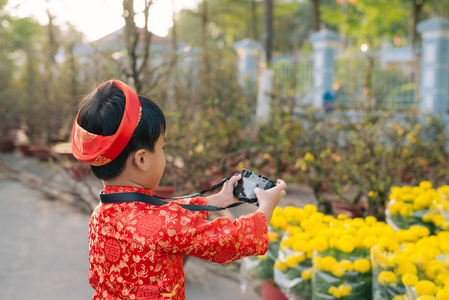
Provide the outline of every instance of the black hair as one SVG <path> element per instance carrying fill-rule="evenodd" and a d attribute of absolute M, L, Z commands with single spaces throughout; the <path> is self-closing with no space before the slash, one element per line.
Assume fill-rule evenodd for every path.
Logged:
<path fill-rule="evenodd" d="M 163 112 L 157 104 L 151 100 L 142 96 L 137 96 L 142 106 L 142 115 L 140 121 L 128 143 L 119 155 L 113 160 L 107 164 L 102 166 L 91 166 L 93 174 L 98 178 L 104 180 L 112 179 L 120 175 L 125 169 L 127 160 L 131 154 L 140 149 L 145 149 L 154 152 L 156 143 L 160 136 L 165 134 L 166 126 L 165 118 Z M 122 90 L 111 83 L 99 87 L 97 91 L 85 97 L 81 103 L 78 118 L 78 124 L 87 131 L 96 134 L 106 136 L 115 134 L 118 129 L 124 114 L 126 100 Z"/>

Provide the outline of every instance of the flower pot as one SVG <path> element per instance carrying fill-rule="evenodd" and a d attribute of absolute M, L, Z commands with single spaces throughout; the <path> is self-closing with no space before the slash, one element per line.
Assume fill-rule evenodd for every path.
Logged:
<path fill-rule="evenodd" d="M 91 173 L 91 169 L 89 164 L 80 162 L 74 162 L 70 163 L 70 170 L 72 177 L 74 177 L 76 179 L 82 179 L 88 177 Z"/>
<path fill-rule="evenodd" d="M 50 148 L 48 146 L 42 145 L 31 145 L 30 148 L 31 152 L 32 152 L 34 157 L 35 157 L 41 161 L 48 161 L 51 156 Z"/>
<path fill-rule="evenodd" d="M 361 217 L 360 213 L 357 210 L 353 205 L 343 203 L 335 202 L 331 202 L 332 208 L 334 212 L 335 215 L 337 215 L 341 213 L 345 214 L 349 217 L 352 218 Z"/>
<path fill-rule="evenodd" d="M 12 138 L 6 137 L 4 138 L 0 138 L 0 152 L 10 152 L 14 150 L 14 139 Z"/>
<path fill-rule="evenodd" d="M 274 283 L 269 282 L 265 281 L 262 285 L 262 300 L 288 300 L 288 298 L 282 293 L 281 289 L 274 285 Z"/>
<path fill-rule="evenodd" d="M 31 145 L 29 144 L 18 144 L 17 147 L 22 155 L 27 156 L 32 156 L 33 154 L 32 150 L 31 149 Z"/>
<path fill-rule="evenodd" d="M 172 197 L 174 194 L 175 190 L 175 186 L 158 186 L 153 190 L 154 194 L 155 195 L 163 197 Z"/>
<path fill-rule="evenodd" d="M 63 143 L 59 143 L 55 145 L 51 148 L 52 154 L 53 152 L 56 158 L 56 159 L 63 163 L 70 162 L 78 162 L 78 160 L 73 156 L 72 151 L 71 145 L 68 141 Z"/>

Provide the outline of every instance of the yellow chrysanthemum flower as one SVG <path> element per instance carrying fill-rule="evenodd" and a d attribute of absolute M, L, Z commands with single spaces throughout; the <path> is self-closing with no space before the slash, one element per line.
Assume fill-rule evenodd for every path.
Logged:
<path fill-rule="evenodd" d="M 436 295 L 436 298 L 439 300 L 449 300 L 449 289 L 447 288 L 442 288 L 444 289 L 439 290 Z"/>
<path fill-rule="evenodd" d="M 346 271 L 344 267 L 338 263 L 334 265 L 333 265 L 331 269 L 331 273 L 335 276 L 338 277 L 342 277 L 345 273 Z"/>
<path fill-rule="evenodd" d="M 337 243 L 336 248 L 342 251 L 342 252 L 349 253 L 353 252 L 355 248 L 354 240 L 353 236 L 347 235 L 345 235 L 340 238 Z"/>
<path fill-rule="evenodd" d="M 279 233 L 271 231 L 268 232 L 268 237 L 270 242 L 276 242 L 278 241 L 280 237 Z"/>
<path fill-rule="evenodd" d="M 422 181 L 419 185 L 419 187 L 425 190 L 428 189 L 432 189 L 433 186 L 431 182 L 429 181 Z"/>
<path fill-rule="evenodd" d="M 343 284 L 339 286 L 338 289 L 341 290 L 342 294 L 342 297 L 345 297 L 350 295 L 352 291 L 352 287 L 351 286 L 346 284 Z"/>
<path fill-rule="evenodd" d="M 404 217 L 408 217 L 412 216 L 414 209 L 412 204 L 404 204 L 399 210 L 399 214 Z"/>
<path fill-rule="evenodd" d="M 366 224 L 371 225 L 376 223 L 377 221 L 376 217 L 372 216 L 367 216 L 365 219 Z"/>
<path fill-rule="evenodd" d="M 317 266 L 319 270 L 323 271 L 327 271 L 330 272 L 332 268 L 336 263 L 337 265 L 337 261 L 334 257 L 330 256 L 326 256 L 319 259 L 319 266 Z M 321 269 L 318 267 L 321 266 Z"/>
<path fill-rule="evenodd" d="M 312 249 L 318 251 L 318 252 L 322 252 L 328 249 L 329 247 L 328 240 L 324 237 L 320 237 L 320 236 L 310 240 L 310 242 L 309 242 Z"/>
<path fill-rule="evenodd" d="M 309 215 L 315 212 L 317 212 L 317 207 L 314 205 L 308 204 L 304 206 L 304 209 Z"/>
<path fill-rule="evenodd" d="M 284 216 L 282 215 L 274 215 L 274 213 L 270 222 L 270 224 L 273 228 L 277 229 L 281 229 L 285 227 L 288 223 Z"/>
<path fill-rule="evenodd" d="M 426 227 L 418 225 L 414 225 L 410 227 L 409 230 L 411 233 L 416 235 L 420 237 L 429 236 L 430 232 L 430 230 Z"/>
<path fill-rule="evenodd" d="M 285 272 L 288 268 L 287 264 L 282 262 L 278 259 L 275 262 L 274 267 L 280 271 L 283 272 Z"/>
<path fill-rule="evenodd" d="M 398 280 L 396 274 L 390 271 L 383 271 L 379 273 L 378 278 L 378 282 L 382 285 L 392 284 L 396 284 Z"/>
<path fill-rule="evenodd" d="M 313 272 L 313 268 L 309 268 L 309 269 L 304 270 L 301 274 L 302 279 L 305 280 L 310 280 L 312 278 Z"/>
<path fill-rule="evenodd" d="M 411 263 L 402 263 L 400 264 L 399 264 L 397 269 L 396 272 L 397 274 L 402 276 L 408 273 L 417 275 L 417 269 L 415 265 Z"/>
<path fill-rule="evenodd" d="M 328 293 L 332 295 L 337 299 L 348 296 L 350 295 L 352 291 L 352 287 L 351 286 L 346 284 L 343 284 L 337 287 L 332 286 L 328 289 Z"/>
<path fill-rule="evenodd" d="M 434 300 L 436 299 L 432 296 L 426 295 L 422 295 L 418 297 L 417 296 L 416 300 Z"/>
<path fill-rule="evenodd" d="M 347 260 L 343 260 L 338 263 L 348 272 L 352 272 L 354 269 L 354 267 L 351 261 Z"/>
<path fill-rule="evenodd" d="M 358 259 L 353 262 L 353 264 L 354 270 L 359 272 L 361 273 L 365 273 L 371 270 L 371 264 L 369 260 L 367 259 Z"/>
<path fill-rule="evenodd" d="M 443 285 L 447 282 L 449 282 L 449 274 L 445 269 L 445 271 L 441 273 L 436 276 L 435 283 L 439 285 Z"/>
<path fill-rule="evenodd" d="M 300 263 L 305 260 L 305 254 L 303 253 L 299 253 L 301 254 L 291 254 L 286 256 L 286 262 L 285 260 L 286 265 L 290 268 L 293 268 L 299 265 L 299 263 Z"/>
<path fill-rule="evenodd" d="M 418 281 L 414 286 L 415 288 L 415 292 L 419 295 L 426 295 L 433 296 L 435 295 L 437 291 L 437 287 L 436 286 L 432 281 L 426 280 L 420 280 L 422 281 Z"/>
<path fill-rule="evenodd" d="M 309 161 L 315 161 L 315 159 L 314 155 L 309 152 L 307 152 L 304 156 L 304 160 Z"/>
<path fill-rule="evenodd" d="M 402 277 L 402 282 L 406 285 L 410 286 L 414 286 L 418 281 L 418 277 L 414 274 L 408 273 L 409 274 L 404 274 Z"/>
<path fill-rule="evenodd" d="M 363 244 L 365 248 L 370 248 L 376 245 L 378 240 L 379 239 L 375 236 L 368 236 L 363 240 Z"/>
<path fill-rule="evenodd" d="M 445 271 L 445 269 L 443 265 L 440 264 L 442 263 L 436 262 L 434 263 L 432 263 L 428 266 L 427 267 L 425 271 L 426 276 L 431 280 L 435 280 L 438 274 L 439 274 Z"/>

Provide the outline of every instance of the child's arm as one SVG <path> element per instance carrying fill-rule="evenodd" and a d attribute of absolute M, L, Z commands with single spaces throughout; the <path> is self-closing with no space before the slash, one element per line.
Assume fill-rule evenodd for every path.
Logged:
<path fill-rule="evenodd" d="M 257 211 L 261 212 L 265 215 L 268 225 L 271 219 L 272 213 L 275 208 L 279 203 L 281 198 L 285 196 L 286 194 L 285 190 L 287 187 L 286 183 L 282 180 L 278 179 L 276 187 L 267 190 L 263 190 L 257 187 L 254 191 L 258 199 L 259 204 L 259 208 Z M 225 207 L 229 205 L 238 201 L 233 194 L 233 189 L 237 181 L 241 179 L 241 173 L 230 178 L 228 182 L 225 183 L 221 191 L 217 194 L 207 197 L 208 204 L 216 206 Z"/>
<path fill-rule="evenodd" d="M 174 236 L 171 252 L 180 252 L 218 263 L 225 263 L 249 256 L 265 254 L 268 248 L 268 225 L 274 209 L 285 194 L 286 185 L 284 181 L 278 180 L 277 186 L 268 190 L 256 190 L 260 207 L 256 212 L 239 218 L 233 221 L 227 218 L 217 218 L 211 222 L 206 220 L 199 215 L 191 212 L 185 212 L 189 215 L 184 222 L 190 226 L 187 230 L 178 231 L 179 235 Z M 232 193 L 232 182 L 224 189 L 224 193 Z M 236 180 L 240 180 L 237 176 Z"/>
<path fill-rule="evenodd" d="M 185 234 L 179 235 L 177 239 L 179 242 L 173 244 L 172 252 L 178 252 L 204 259 L 213 262 L 222 264 L 227 263 L 249 256 L 261 255 L 265 254 L 268 249 L 268 226 L 265 216 L 262 212 L 255 212 L 246 216 L 240 217 L 233 221 L 228 218 L 223 217 L 210 221 L 204 219 L 197 215 L 190 226 L 189 230 Z"/>
<path fill-rule="evenodd" d="M 179 199 L 172 201 L 180 204 L 196 204 L 217 206 L 221 207 L 225 207 L 237 202 L 238 202 L 237 198 L 233 196 L 233 188 L 236 182 L 241 179 L 241 174 L 237 174 L 230 178 L 229 181 L 225 182 L 220 192 L 216 194 L 206 197 L 199 197 L 191 198 Z M 204 204 L 204 198 L 207 201 Z"/>

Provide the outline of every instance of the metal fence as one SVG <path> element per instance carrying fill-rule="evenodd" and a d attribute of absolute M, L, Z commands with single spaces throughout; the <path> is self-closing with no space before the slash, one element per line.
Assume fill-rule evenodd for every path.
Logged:
<path fill-rule="evenodd" d="M 413 112 L 418 111 L 419 107 L 420 65 L 420 61 L 418 56 L 407 57 L 405 55 L 401 58 L 393 59 L 386 56 L 381 52 L 373 52 L 369 53 L 356 53 L 341 55 L 336 57 L 335 66 L 335 83 L 334 90 L 336 95 L 335 102 L 335 107 L 341 109 L 366 109 Z"/>
<path fill-rule="evenodd" d="M 313 93 L 313 56 L 309 53 L 274 53 L 272 59 L 272 68 L 274 73 L 273 80 L 273 94 L 284 100 L 290 101 L 292 103 L 296 106 L 311 104 Z"/>
<path fill-rule="evenodd" d="M 333 89 L 335 94 L 334 107 L 340 110 L 365 110 L 369 109 L 376 110 L 415 112 L 419 110 L 420 62 L 419 55 L 410 55 L 409 51 L 400 51 L 392 55 L 392 51 L 378 51 L 380 52 L 354 53 L 348 53 L 336 56 L 334 75 L 334 85 Z M 311 105 L 314 93 L 313 70 L 313 55 L 308 53 L 273 53 L 272 66 L 274 74 L 273 85 L 273 93 L 275 97 L 294 102 L 296 107 Z"/>

